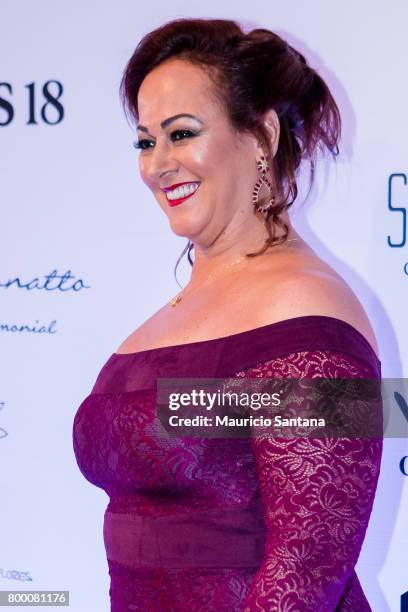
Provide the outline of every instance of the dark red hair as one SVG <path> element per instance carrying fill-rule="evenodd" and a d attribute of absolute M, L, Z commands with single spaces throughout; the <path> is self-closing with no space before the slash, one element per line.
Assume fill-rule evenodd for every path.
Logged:
<path fill-rule="evenodd" d="M 185 59 L 205 69 L 214 83 L 216 94 L 223 105 L 231 124 L 238 132 L 253 132 L 263 145 L 268 156 L 277 191 L 275 205 L 266 218 L 268 237 L 261 253 L 270 246 L 281 243 L 286 239 L 288 228 L 279 218 L 280 214 L 292 205 L 298 194 L 296 175 L 302 159 L 308 159 L 311 164 L 311 186 L 313 181 L 315 161 L 318 151 L 329 150 L 334 158 L 338 153 L 338 141 L 340 136 L 341 122 L 339 110 L 326 84 L 317 72 L 307 64 L 305 58 L 278 35 L 266 29 L 256 29 L 246 34 L 237 23 L 229 20 L 178 19 L 168 23 L 149 33 L 141 40 L 126 67 L 121 84 L 121 95 L 127 112 L 133 119 L 138 120 L 137 96 L 142 81 L 151 70 L 167 59 L 175 57 Z M 280 121 L 280 136 L 276 156 L 271 160 L 269 137 L 262 119 L 269 109 L 275 109 Z M 279 239 L 275 237 L 275 224 L 285 228 L 284 236 Z M 190 259 L 191 242 L 188 253 Z"/>

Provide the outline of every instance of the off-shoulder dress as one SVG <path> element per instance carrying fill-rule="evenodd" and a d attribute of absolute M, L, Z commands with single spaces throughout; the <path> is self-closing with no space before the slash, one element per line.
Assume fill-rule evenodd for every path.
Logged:
<path fill-rule="evenodd" d="M 369 343 L 353 326 L 337 318 L 319 315 L 297 317 L 219 338 L 122 354 L 113 353 L 103 366 L 92 389 L 77 410 L 73 424 L 73 446 L 78 466 L 87 480 L 106 491 L 110 499 L 104 515 L 103 533 L 110 578 L 111 612 L 144 611 L 173 612 L 292 611 L 291 612 L 371 611 L 354 569 L 359 555 L 371 512 L 380 469 L 382 439 L 362 438 L 191 438 L 157 436 L 156 383 L 158 378 L 223 378 L 239 376 L 275 378 L 381 378 L 381 364 Z"/>

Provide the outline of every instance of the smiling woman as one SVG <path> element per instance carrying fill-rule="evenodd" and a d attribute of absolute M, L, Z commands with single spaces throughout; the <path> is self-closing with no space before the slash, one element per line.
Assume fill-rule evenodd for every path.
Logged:
<path fill-rule="evenodd" d="M 245 33 L 235 21 L 181 19 L 171 22 L 144 36 L 125 69 L 121 91 L 126 108 L 136 125 L 140 175 L 168 219 L 172 232 L 188 239 L 186 250 L 192 267 L 191 279 L 184 289 L 128 337 L 104 365 L 91 392 L 78 409 L 74 423 L 74 448 L 80 469 L 89 481 L 105 490 L 110 498 L 104 521 L 104 538 L 111 579 L 110 595 L 113 612 L 133 610 L 178 611 L 322 611 L 371 610 L 354 571 L 371 511 L 380 467 L 382 439 L 250 437 L 246 439 L 184 438 L 164 435 L 156 415 L 156 387 L 158 378 L 201 378 L 244 377 L 269 378 L 381 378 L 374 333 L 359 301 L 341 277 L 308 246 L 291 225 L 288 210 L 297 197 L 297 175 L 303 161 L 309 161 L 312 178 L 318 151 L 338 152 L 340 113 L 326 84 L 300 53 L 273 32 L 261 28 Z"/>
<path fill-rule="evenodd" d="M 168 217 L 172 229 L 176 234 L 189 237 L 197 246 L 208 249 L 217 234 L 228 226 L 231 233 L 238 224 L 253 232 L 251 244 L 264 242 L 264 229 L 248 206 L 257 177 L 257 169 L 255 160 L 257 143 L 253 135 L 238 135 L 228 120 L 222 107 L 214 95 L 212 81 L 203 69 L 185 60 L 171 59 L 159 65 L 145 77 L 138 92 L 139 133 L 143 134 L 137 145 L 141 148 L 140 169 L 142 178 L 152 191 Z M 175 109 L 188 109 L 183 113 L 174 114 Z M 278 128 L 276 117 L 274 121 L 275 133 Z M 248 181 L 248 174 L 252 175 L 252 180 Z M 194 113 L 186 111 L 194 108 Z"/>

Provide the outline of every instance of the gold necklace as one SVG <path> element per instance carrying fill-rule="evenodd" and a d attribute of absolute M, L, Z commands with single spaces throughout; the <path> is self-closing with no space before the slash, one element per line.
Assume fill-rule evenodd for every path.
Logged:
<path fill-rule="evenodd" d="M 170 303 L 172 307 L 176 307 L 182 300 L 183 294 L 186 288 L 183 288 L 182 290 Z M 247 258 L 246 255 L 245 255 L 235 260 L 231 263 L 223 268 L 222 270 L 225 271 Z M 284 245 L 288 242 L 299 240 L 299 238 L 293 238 L 285 241 Z M 215 271 L 207 276 L 207 280 L 211 279 L 215 274 Z"/>

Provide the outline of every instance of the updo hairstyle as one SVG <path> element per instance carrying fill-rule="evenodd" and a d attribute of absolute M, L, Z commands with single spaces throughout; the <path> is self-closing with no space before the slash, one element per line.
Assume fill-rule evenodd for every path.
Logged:
<path fill-rule="evenodd" d="M 293 204 L 298 194 L 296 178 L 301 161 L 305 159 L 310 160 L 310 188 L 313 182 L 316 156 L 328 148 L 334 159 L 338 153 L 338 144 L 341 128 L 340 112 L 326 84 L 316 70 L 310 67 L 303 56 L 278 35 L 266 29 L 254 29 L 246 34 L 235 21 L 216 19 L 176 19 L 149 33 L 141 40 L 125 68 L 120 89 L 125 111 L 133 120 L 138 121 L 137 97 L 142 82 L 149 72 L 170 57 L 187 60 L 205 70 L 213 82 L 215 94 L 221 103 L 233 128 L 239 132 L 251 132 L 256 136 L 264 149 L 271 173 L 271 180 L 276 190 L 274 206 L 269 210 L 264 219 L 268 234 L 264 247 L 260 251 L 247 255 L 254 256 L 263 253 L 267 248 L 285 242 L 289 228 L 278 216 Z M 273 108 L 279 117 L 280 134 L 277 152 L 273 159 L 267 130 L 263 124 L 264 114 Z M 189 262 L 193 264 L 190 254 L 193 244 L 189 241 L 180 258 L 187 250 Z M 281 237 L 274 237 L 277 225 L 285 231 Z"/>

